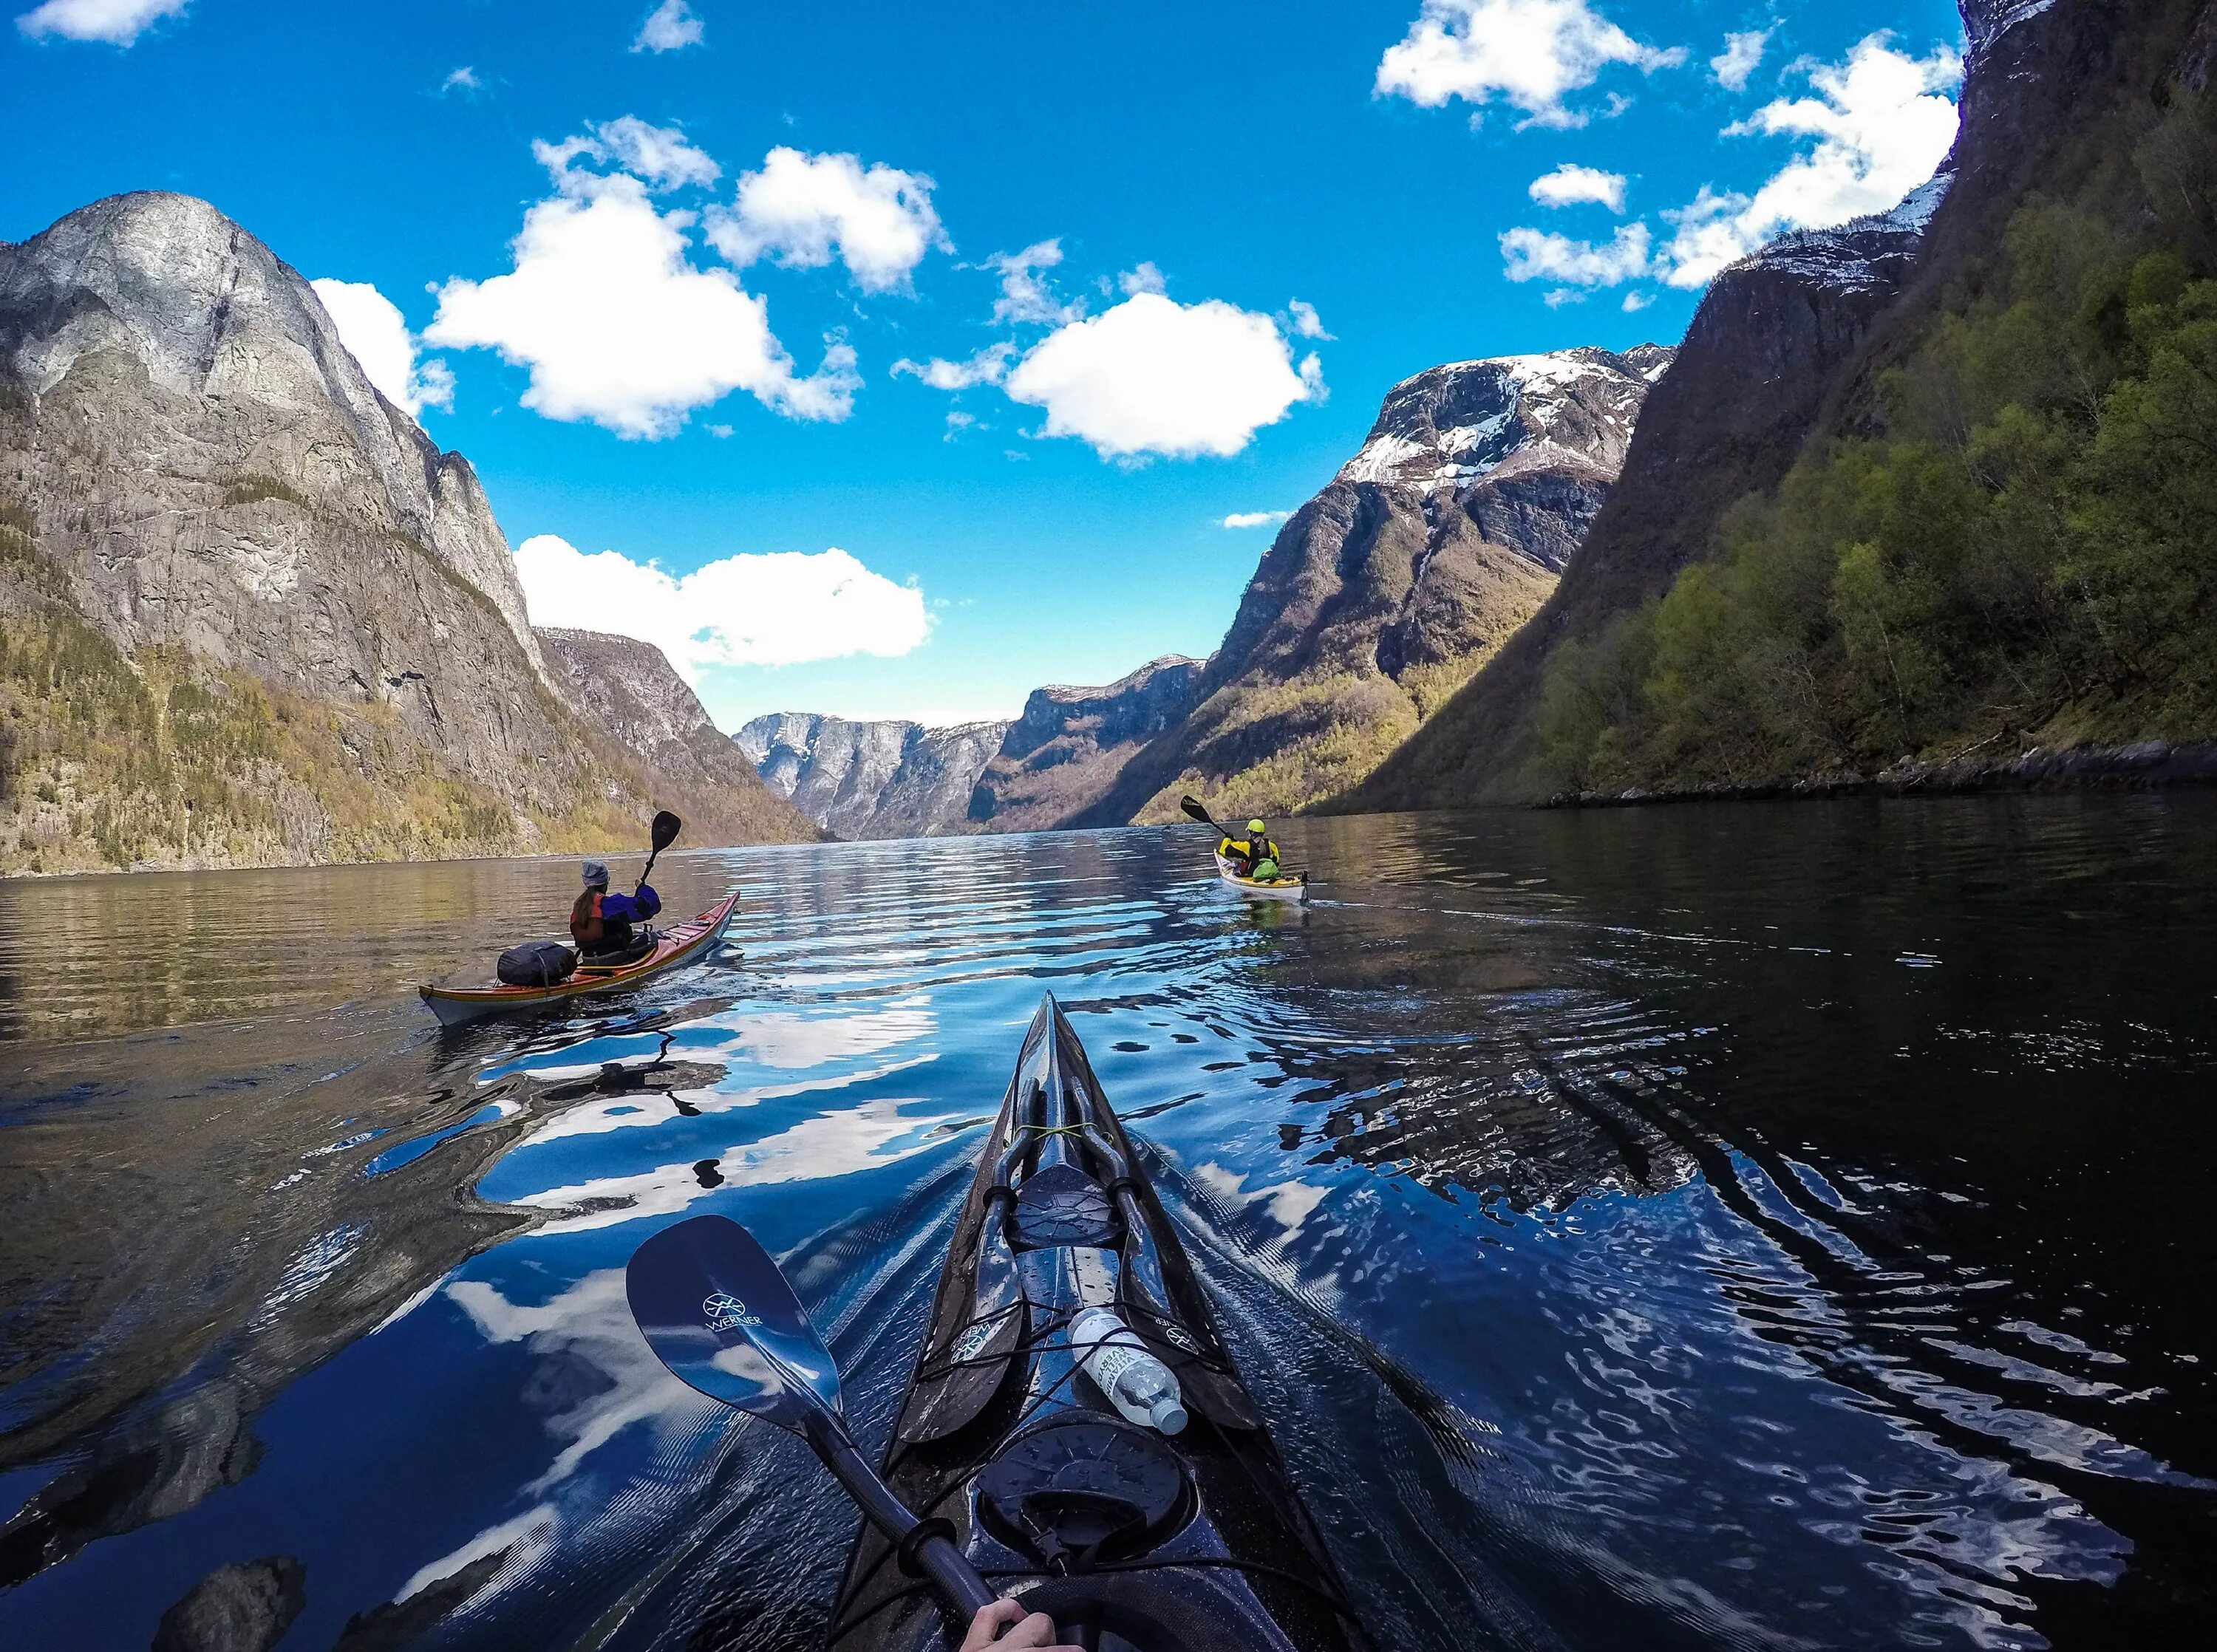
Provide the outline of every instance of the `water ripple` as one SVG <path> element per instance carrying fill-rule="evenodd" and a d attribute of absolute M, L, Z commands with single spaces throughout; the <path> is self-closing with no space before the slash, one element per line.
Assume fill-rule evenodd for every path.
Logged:
<path fill-rule="evenodd" d="M 1312 909 L 1249 909 L 1209 878 L 1191 834 L 1143 832 L 676 855 L 664 863 L 683 910 L 736 884 L 745 899 L 723 958 L 624 1001 L 561 1019 L 435 1032 L 400 989 L 559 909 L 568 870 L 558 862 L 97 881 L 40 890 L 76 952 L 41 952 L 55 925 L 0 922 L 0 1026 L 35 1035 L 0 1094 L 0 1641 L 139 1649 L 165 1608 L 224 1565 L 299 1565 L 307 1603 L 286 1645 L 787 1649 L 818 1637 L 855 1521 L 794 1443 L 717 1410 L 661 1371 L 628 1323 L 621 1266 L 655 1225 L 705 1210 L 738 1216 L 781 1254 L 847 1371 L 849 1409 L 866 1439 L 890 1426 L 975 1149 L 1039 991 L 1059 995 L 1186 1233 L 1236 1353 L 1381 1643 L 1398 1649 L 2183 1645 L 2211 1606 L 2199 1536 L 2217 1508 L 2201 1168 L 2209 1163 L 2212 973 L 2190 937 L 2217 918 L 2217 810 L 2186 800 L 1320 821 L 1284 834 L 1321 879 Z M 152 991 L 104 991 L 102 957 L 151 959 Z M 257 962 L 222 983 L 186 966 L 251 938 Z"/>

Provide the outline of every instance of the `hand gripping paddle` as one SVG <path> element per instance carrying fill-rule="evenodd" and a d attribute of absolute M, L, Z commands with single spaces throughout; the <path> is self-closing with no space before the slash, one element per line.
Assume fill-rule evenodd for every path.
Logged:
<path fill-rule="evenodd" d="M 943 1522 L 922 1522 L 894 1495 L 857 1450 L 843 1419 L 838 1370 L 776 1264 L 744 1227 L 721 1216 L 701 1216 L 664 1229 L 639 1247 L 627 1267 L 627 1296 L 636 1322 L 656 1355 L 679 1379 L 711 1397 L 800 1436 L 871 1521 L 893 1543 L 905 1569 L 929 1577 L 964 1624 L 996 1597 L 953 1542 Z"/>

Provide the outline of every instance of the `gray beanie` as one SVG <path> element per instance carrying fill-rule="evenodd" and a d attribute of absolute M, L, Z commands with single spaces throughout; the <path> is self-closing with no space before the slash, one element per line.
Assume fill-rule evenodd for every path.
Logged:
<path fill-rule="evenodd" d="M 604 864 L 592 860 L 587 860 L 583 864 L 582 875 L 584 886 L 587 888 L 604 887 L 610 882 L 610 875 L 608 868 Z"/>

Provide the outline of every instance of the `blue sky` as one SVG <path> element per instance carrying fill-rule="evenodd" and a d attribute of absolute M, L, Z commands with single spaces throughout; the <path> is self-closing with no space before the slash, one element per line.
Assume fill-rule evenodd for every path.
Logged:
<path fill-rule="evenodd" d="M 0 237 L 19 241 L 101 194 L 160 187 L 208 198 L 324 289 L 355 354 L 483 477 L 541 620 L 637 632 L 677 654 L 724 726 L 778 708 L 951 720 L 1013 714 L 1038 683 L 1107 681 L 1161 652 L 1207 653 L 1220 639 L 1272 530 L 1222 520 L 1297 507 L 1357 448 L 1388 386 L 1442 361 L 1679 337 L 1711 270 L 1767 233 L 1886 204 L 1924 176 L 1946 139 L 1960 22 L 1948 0 L 1337 0 L 1333 3 L 743 3 L 738 0 L 409 0 L 316 8 L 245 0 L 16 0 L 0 52 Z"/>

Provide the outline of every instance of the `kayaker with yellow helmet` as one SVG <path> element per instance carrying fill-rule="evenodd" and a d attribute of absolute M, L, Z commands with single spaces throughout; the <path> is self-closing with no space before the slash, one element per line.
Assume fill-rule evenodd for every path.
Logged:
<path fill-rule="evenodd" d="M 1281 871 L 1281 850 L 1269 836 L 1264 820 L 1251 819 L 1246 824 L 1244 837 L 1234 838 L 1227 835 L 1220 840 L 1217 853 L 1232 862 L 1241 875 L 1263 882 L 1276 879 Z"/>

